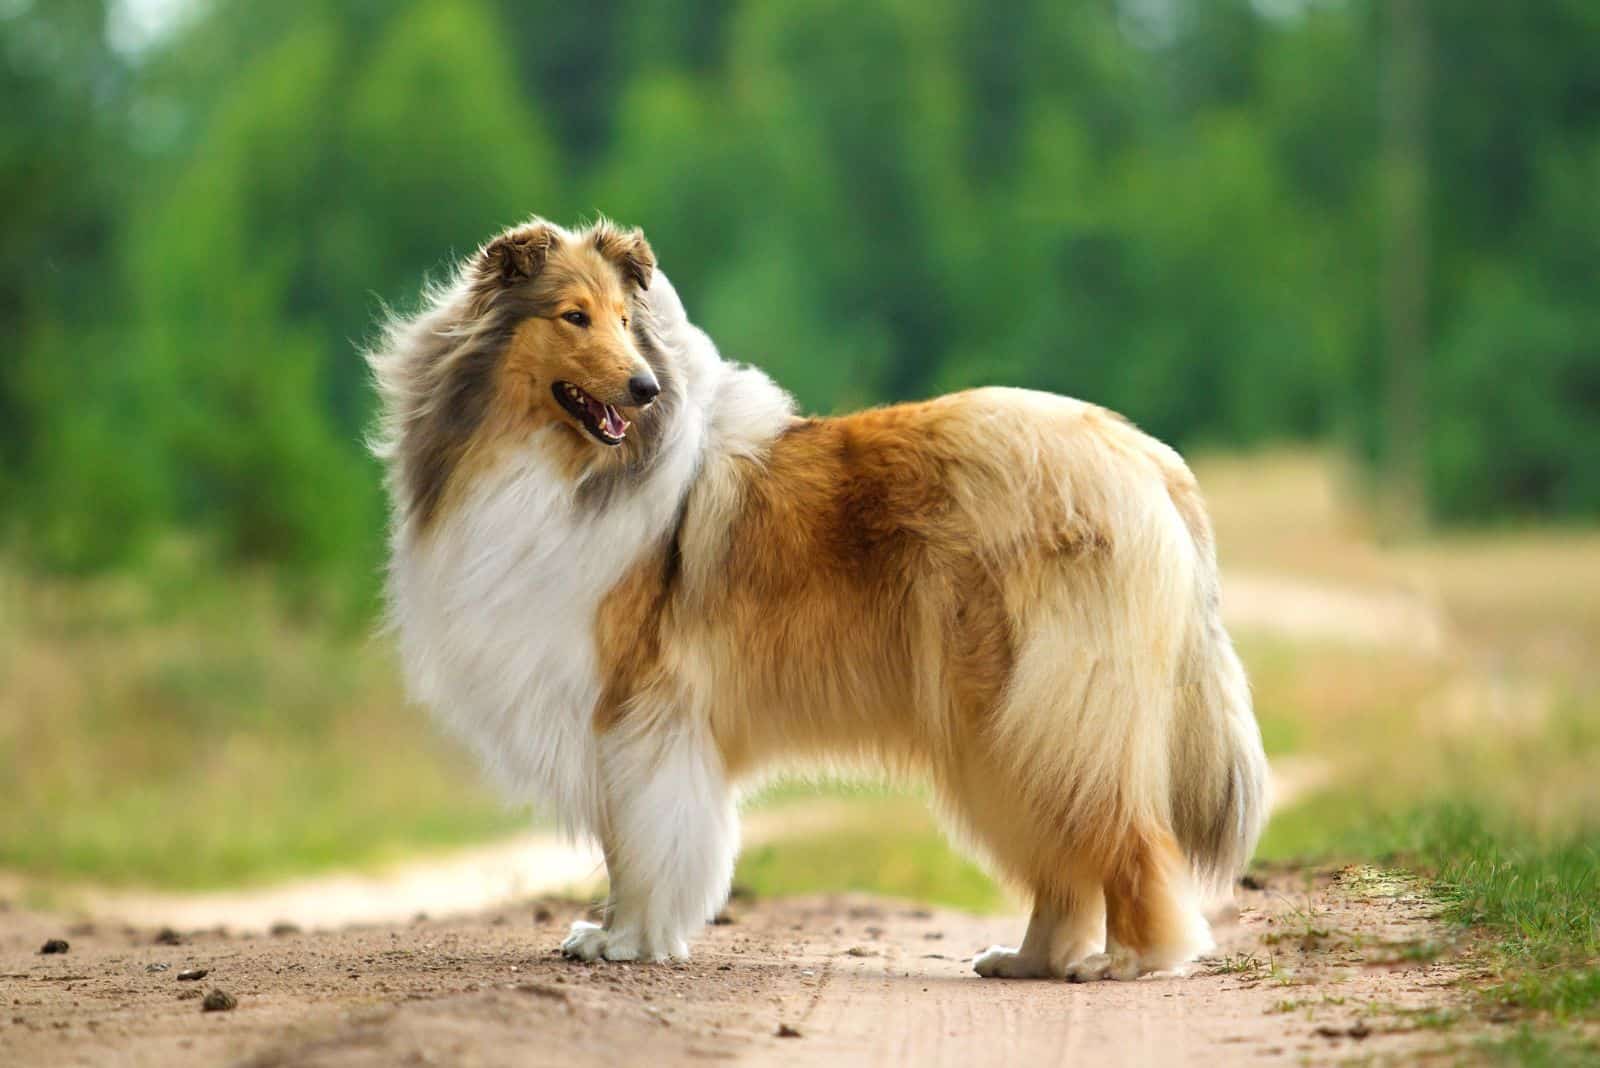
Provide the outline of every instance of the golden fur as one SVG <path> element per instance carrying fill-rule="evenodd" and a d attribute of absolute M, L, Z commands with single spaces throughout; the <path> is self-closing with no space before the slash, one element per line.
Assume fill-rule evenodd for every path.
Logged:
<path fill-rule="evenodd" d="M 387 404 L 387 443 L 397 518 L 396 622 L 425 668 L 419 694 L 433 704 L 473 703 L 498 662 L 459 669 L 429 612 L 447 558 L 494 551 L 488 516 L 523 478 L 572 512 L 534 540 L 548 547 L 580 527 L 609 546 L 592 598 L 549 593 L 549 608 L 581 603 L 589 618 L 547 618 L 543 626 L 577 630 L 588 675 L 572 686 L 589 708 L 498 695 L 480 716 L 499 731 L 578 716 L 590 738 L 562 743 L 594 783 L 544 789 L 578 826 L 601 837 L 613 875 L 613 915 L 605 928 L 575 930 L 566 949 L 581 956 L 666 956 L 683 949 L 684 926 L 725 894 L 727 873 L 691 870 L 702 820 L 707 839 L 727 834 L 732 784 L 796 763 L 841 763 L 927 777 L 953 827 L 1002 874 L 1033 894 L 1035 915 L 1021 949 L 993 948 L 975 963 L 983 975 L 1127 976 L 1184 962 L 1209 944 L 1194 884 L 1229 879 L 1250 853 L 1264 813 L 1264 764 L 1243 675 L 1219 620 L 1212 536 L 1194 479 L 1174 452 L 1099 407 L 1048 395 L 993 388 L 827 419 L 798 419 L 759 374 L 725 365 L 687 320 L 664 278 L 652 294 L 653 256 L 640 236 L 607 225 L 574 234 L 538 221 L 492 242 L 423 318 L 394 327 L 373 360 Z M 549 395 L 553 379 L 624 401 L 621 384 L 645 360 L 668 388 L 620 452 L 597 444 Z M 618 325 L 577 339 L 549 312 L 579 302 Z M 428 316 L 481 343 L 430 354 L 416 337 Z M 474 394 L 475 419 L 429 418 L 454 396 Z M 501 584 L 524 577 L 532 599 L 552 580 L 508 563 Z M 672 808 L 672 821 L 639 814 L 646 802 Z M 651 836 L 682 836 L 673 860 Z M 544 694 L 551 686 L 530 678 L 514 694 Z M 716 848 L 702 866 L 731 865 L 731 852 Z"/>

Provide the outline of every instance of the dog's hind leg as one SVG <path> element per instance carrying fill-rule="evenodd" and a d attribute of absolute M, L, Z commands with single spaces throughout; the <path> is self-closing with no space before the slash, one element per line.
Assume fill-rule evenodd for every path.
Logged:
<path fill-rule="evenodd" d="M 604 925 L 578 922 L 561 948 L 568 955 L 582 959 L 637 960 L 686 959 L 689 938 L 715 915 L 727 898 L 738 844 L 738 821 L 733 795 L 724 777 L 719 755 L 706 734 L 689 723 L 657 722 L 647 730 L 623 723 L 601 738 L 600 764 L 605 793 L 605 825 L 602 832 L 611 894 Z"/>
<path fill-rule="evenodd" d="M 1211 948 L 1213 943 L 1184 859 L 1171 835 L 1164 832 L 1137 833 L 1115 860 L 1105 884 L 1107 927 L 1107 952 L 1087 957 L 1068 969 L 1067 976 L 1075 981 L 1106 979 L 1132 979 L 1144 974 L 1176 968 Z"/>

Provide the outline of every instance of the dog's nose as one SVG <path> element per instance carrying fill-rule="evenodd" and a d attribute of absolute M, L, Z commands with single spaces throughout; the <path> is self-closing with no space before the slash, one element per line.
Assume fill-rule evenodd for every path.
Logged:
<path fill-rule="evenodd" d="M 643 374 L 633 376 L 628 383 L 629 390 L 634 400 L 641 406 L 650 404 L 661 392 L 661 388 L 657 380 L 653 375 Z"/>

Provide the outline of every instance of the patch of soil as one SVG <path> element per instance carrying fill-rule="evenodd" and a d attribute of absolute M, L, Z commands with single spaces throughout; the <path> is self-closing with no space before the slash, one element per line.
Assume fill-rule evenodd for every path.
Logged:
<path fill-rule="evenodd" d="M 149 931 L 103 925 L 74 939 L 70 955 L 39 956 L 38 948 L 62 920 L 20 911 L 0 912 L 0 1064 L 131 1066 L 231 1062 L 253 1066 L 373 1066 L 411 1063 L 521 1065 L 648 1062 L 651 1066 L 716 1062 L 852 1065 L 1051 1063 L 1298 1063 L 1399 1055 L 1440 1044 L 1438 1035 L 1414 1025 L 1412 1013 L 1454 1004 L 1463 967 L 1433 916 L 1438 908 L 1404 878 L 1363 868 L 1332 872 L 1266 871 L 1217 924 L 1219 950 L 1187 976 L 1098 984 L 981 980 L 970 971 L 970 955 L 995 942 L 1016 943 L 1024 923 L 1019 917 L 977 917 L 858 896 L 735 903 L 732 924 L 708 927 L 689 964 L 575 964 L 555 950 L 565 924 L 587 912 L 581 903 L 547 900 L 460 918 L 244 938 L 213 929 L 157 941 Z M 201 1012 L 198 983 L 178 978 L 200 969 L 237 1004 L 229 1011 Z"/>

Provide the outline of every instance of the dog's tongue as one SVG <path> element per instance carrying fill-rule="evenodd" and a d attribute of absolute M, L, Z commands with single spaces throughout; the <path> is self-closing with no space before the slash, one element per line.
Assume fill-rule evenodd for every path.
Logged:
<path fill-rule="evenodd" d="M 613 438 L 622 438 L 629 424 L 612 405 L 600 403 L 592 398 L 585 398 L 590 412 L 602 429 Z"/>
<path fill-rule="evenodd" d="M 607 432 L 616 438 L 622 438 L 630 424 L 620 414 L 613 406 L 605 404 L 603 423 Z"/>

